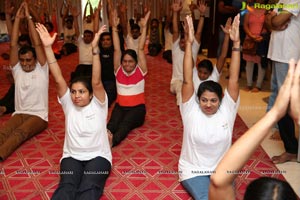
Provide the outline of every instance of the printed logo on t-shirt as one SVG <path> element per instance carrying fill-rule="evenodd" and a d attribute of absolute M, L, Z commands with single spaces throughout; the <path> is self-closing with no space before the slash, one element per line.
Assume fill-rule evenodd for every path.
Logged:
<path fill-rule="evenodd" d="M 91 120 L 95 119 L 95 114 L 89 114 L 91 115 L 87 115 L 86 118 L 87 120 Z"/>
<path fill-rule="evenodd" d="M 228 123 L 226 123 L 222 125 L 222 128 L 225 130 L 229 129 L 228 128 Z"/>

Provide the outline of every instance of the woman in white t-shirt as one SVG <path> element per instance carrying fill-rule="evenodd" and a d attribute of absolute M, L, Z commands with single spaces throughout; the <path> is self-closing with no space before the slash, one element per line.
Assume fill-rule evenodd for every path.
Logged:
<path fill-rule="evenodd" d="M 63 150 L 63 154 L 60 165 L 60 182 L 58 187 L 53 195 L 52 199 L 93 199 L 98 200 L 102 194 L 105 183 L 111 170 L 112 158 L 111 150 L 106 129 L 106 122 L 108 111 L 108 103 L 107 96 L 104 89 L 101 78 L 101 68 L 98 43 L 100 35 L 107 28 L 104 26 L 96 33 L 92 43 L 93 64 L 92 75 L 92 81 L 86 79 L 82 77 L 75 78 L 71 81 L 69 90 L 66 82 L 63 77 L 59 66 L 54 56 L 51 46 L 55 39 L 56 33 L 51 37 L 43 25 L 37 24 L 37 29 L 45 49 L 50 70 L 54 78 L 59 99 L 59 102 L 62 106 L 65 116 L 65 138 Z"/>
<path fill-rule="evenodd" d="M 182 147 L 179 162 L 179 177 L 182 184 L 187 191 L 192 195 L 194 199 L 208 199 L 208 191 L 210 180 L 210 176 L 214 171 L 218 163 L 231 145 L 232 133 L 234 123 L 239 103 L 239 86 L 238 82 L 239 74 L 240 52 L 239 24 L 239 15 L 235 17 L 231 29 L 229 29 L 230 37 L 233 41 L 233 45 L 230 69 L 230 77 L 228 85 L 223 96 L 222 88 L 219 83 L 212 81 L 206 81 L 200 84 L 197 94 L 194 90 L 193 74 L 192 44 L 194 40 L 194 31 L 192 19 L 189 15 L 185 24 L 185 30 L 188 37 L 186 44 L 183 66 L 183 73 L 184 79 L 182 87 L 182 102 L 180 105 L 180 110 L 183 122 L 184 129 Z"/>

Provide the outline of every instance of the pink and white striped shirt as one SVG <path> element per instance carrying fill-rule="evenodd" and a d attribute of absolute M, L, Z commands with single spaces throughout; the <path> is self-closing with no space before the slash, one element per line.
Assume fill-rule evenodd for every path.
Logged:
<path fill-rule="evenodd" d="M 143 72 L 139 66 L 137 65 L 135 69 L 129 74 L 120 66 L 117 70 L 115 74 L 116 78 L 117 94 L 117 98 L 116 102 L 121 106 L 125 106 L 130 107 L 135 106 L 141 104 L 145 104 L 144 90 L 145 88 L 145 77 L 146 73 L 143 73 Z"/>

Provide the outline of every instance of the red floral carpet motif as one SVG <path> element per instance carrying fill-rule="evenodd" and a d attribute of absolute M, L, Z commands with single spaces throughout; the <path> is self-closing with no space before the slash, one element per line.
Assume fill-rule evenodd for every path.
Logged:
<path fill-rule="evenodd" d="M 171 65 L 165 62 L 160 56 L 154 57 L 147 56 L 149 70 L 146 81 L 146 99 L 147 113 L 145 125 L 132 131 L 126 139 L 118 146 L 113 149 L 113 169 L 107 181 L 102 199 L 106 200 L 117 199 L 159 199 L 163 200 L 184 199 L 192 199 L 178 182 L 177 165 L 181 148 L 182 132 L 182 125 L 179 111 L 175 103 L 175 97 L 169 93 L 169 83 L 171 76 Z M 7 200 L 50 199 L 58 184 L 59 178 L 57 172 L 59 168 L 59 161 L 61 157 L 64 137 L 64 118 L 62 110 L 57 101 L 53 79 L 51 78 L 49 93 L 49 125 L 47 129 L 21 146 L 5 161 L 0 164 L 0 200 Z M 251 173 L 241 174 L 236 181 L 236 187 L 237 199 L 241 199 L 248 183 L 255 178 L 266 175 L 283 179 L 281 174 L 264 174 L 264 171 L 278 170 L 260 146 L 244 168 Z M 78 53 L 64 58 L 58 61 L 67 81 L 70 73 L 76 67 Z M 1 60 L 0 87 L 0 96 L 4 95 L 9 85 L 3 72 L 8 62 Z M 234 130 L 234 140 L 244 133 L 248 129 L 241 118 L 237 117 Z M 11 116 L 7 115 L 0 118 L 0 125 L 4 124 Z"/>

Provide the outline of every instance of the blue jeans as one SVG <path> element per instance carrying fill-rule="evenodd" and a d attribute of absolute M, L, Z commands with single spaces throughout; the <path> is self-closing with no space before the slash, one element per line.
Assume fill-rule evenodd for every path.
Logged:
<path fill-rule="evenodd" d="M 287 74 L 289 66 L 288 63 L 281 63 L 276 61 L 272 61 L 272 66 L 271 85 L 271 96 L 270 94 L 267 110 L 268 112 L 273 106 L 276 98 L 278 94 L 279 89 L 283 83 Z"/>
<path fill-rule="evenodd" d="M 210 181 L 210 176 L 208 175 L 204 176 L 199 176 L 182 181 L 181 183 L 183 186 L 188 192 L 195 200 L 208 200 L 208 196 Z"/>
<path fill-rule="evenodd" d="M 295 128 L 293 120 L 287 113 L 283 118 L 279 120 L 278 125 L 279 130 L 281 138 L 284 144 L 285 150 L 289 153 L 291 153 L 296 154 L 298 150 L 298 144 L 297 140 L 295 136 Z M 271 96 L 270 94 L 267 110 L 268 111 L 271 109 L 274 104 L 280 88 L 282 85 L 286 77 L 289 68 L 289 64 L 287 63 L 283 63 L 275 61 L 272 61 L 272 68 L 271 89 Z"/>

